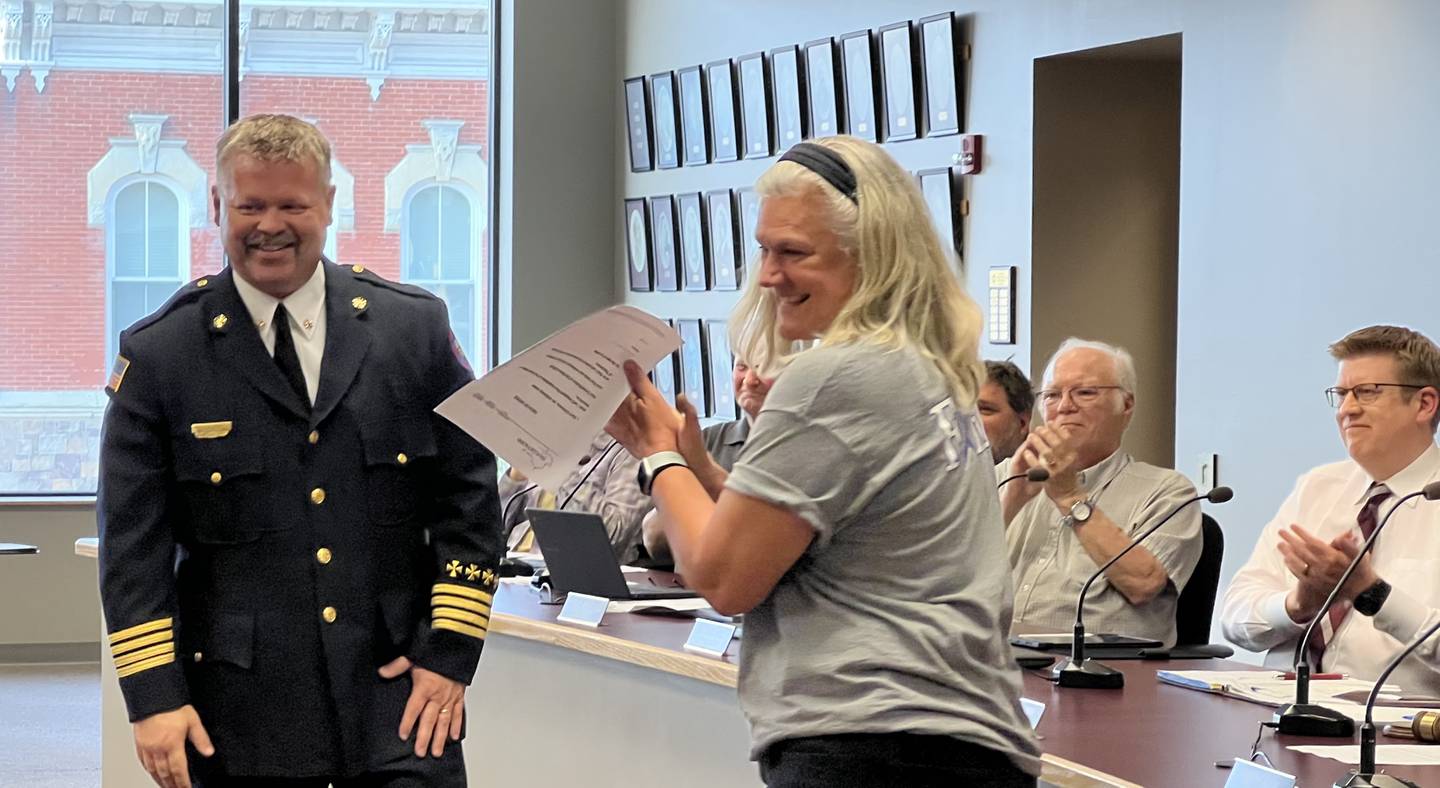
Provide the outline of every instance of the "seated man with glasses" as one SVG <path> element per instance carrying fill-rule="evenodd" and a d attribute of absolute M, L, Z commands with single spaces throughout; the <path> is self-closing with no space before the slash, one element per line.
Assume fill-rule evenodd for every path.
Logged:
<path fill-rule="evenodd" d="M 1235 576 L 1220 607 L 1224 636 L 1244 649 L 1269 650 L 1265 664 L 1290 667 L 1295 644 L 1369 534 L 1401 498 L 1440 478 L 1440 451 L 1434 440 L 1440 417 L 1440 347 L 1410 328 L 1374 326 L 1351 333 L 1328 349 L 1339 364 L 1337 385 L 1326 390 L 1349 460 L 1320 466 L 1304 474 L 1263 532 L 1248 563 Z M 1311 668 L 1374 679 L 1401 647 L 1440 617 L 1440 506 L 1417 499 L 1408 500 L 1392 517 L 1311 638 Z M 1389 679 L 1405 688 L 1433 692 L 1440 683 L 1440 649 L 1432 638 Z"/>
<path fill-rule="evenodd" d="M 1136 378 L 1130 353 L 1107 344 L 1070 338 L 1061 345 L 1046 367 L 1043 387 L 1037 394 L 1043 418 L 1013 457 L 996 468 L 1001 479 L 1041 466 L 1051 474 L 1045 483 L 1013 482 L 1000 491 L 1015 589 L 1013 628 L 1018 632 L 1067 632 L 1073 624 L 1077 591 L 1086 579 L 1127 546 L 1133 537 L 1196 495 L 1193 485 L 1180 473 L 1136 461 L 1120 447 L 1134 411 Z M 1170 646 L 1176 639 L 1175 613 L 1178 596 L 1194 570 L 1202 548 L 1200 507 L 1186 507 L 1150 538 L 1111 567 L 1090 590 L 1084 606 L 1092 631 L 1151 638 Z"/>

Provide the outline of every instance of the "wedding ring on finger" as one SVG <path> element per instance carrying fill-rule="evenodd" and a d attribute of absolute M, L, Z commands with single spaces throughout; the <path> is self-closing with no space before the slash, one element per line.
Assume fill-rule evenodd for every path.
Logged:
<path fill-rule="evenodd" d="M 441 715 L 445 715 L 449 714 L 450 710 L 447 708 L 441 708 L 438 713 Z"/>

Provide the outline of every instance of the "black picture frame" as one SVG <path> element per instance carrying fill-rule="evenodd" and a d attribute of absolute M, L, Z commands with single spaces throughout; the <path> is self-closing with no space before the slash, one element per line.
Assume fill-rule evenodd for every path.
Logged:
<path fill-rule="evenodd" d="M 649 97 L 644 76 L 624 80 L 624 95 L 626 107 L 627 134 L 629 143 L 630 167 L 632 172 L 646 172 L 653 170 L 652 149 L 652 132 L 650 124 L 650 106 Z"/>
<path fill-rule="evenodd" d="M 755 237 L 761 198 L 752 186 L 735 190 L 736 213 L 739 225 L 740 241 L 739 245 L 743 255 L 741 263 L 742 275 L 753 274 L 753 268 L 759 265 L 760 246 Z"/>
<path fill-rule="evenodd" d="M 772 155 L 773 149 L 770 98 L 771 71 L 763 52 L 757 52 L 736 58 L 740 97 L 743 150 L 742 157 L 746 159 L 763 159 Z"/>
<path fill-rule="evenodd" d="M 805 70 L 802 66 L 800 50 L 797 46 L 791 45 L 770 50 L 770 78 L 774 133 L 774 152 L 781 153 L 809 136 L 809 129 L 806 98 L 807 90 Z"/>
<path fill-rule="evenodd" d="M 706 347 L 702 338 L 701 321 L 697 319 L 676 319 L 676 327 L 682 339 L 680 351 L 680 377 L 678 384 L 699 414 L 709 414 L 707 390 L 708 386 L 706 356 Z"/>
<path fill-rule="evenodd" d="M 915 27 L 907 21 L 885 26 L 879 29 L 877 39 L 880 55 L 879 60 L 881 76 L 880 81 L 884 111 L 882 128 L 884 142 L 893 142 L 918 139 L 920 126 L 916 54 Z"/>
<path fill-rule="evenodd" d="M 924 133 L 926 137 L 959 134 L 963 126 L 964 97 L 962 47 L 957 44 L 961 39 L 958 19 L 952 11 L 921 18 L 918 24 L 921 55 L 921 93 L 923 100 Z"/>
<path fill-rule="evenodd" d="M 673 406 L 675 402 L 675 394 L 678 389 L 677 382 L 678 351 L 667 354 L 660 359 L 651 374 L 651 379 L 667 402 Z M 672 330 L 675 326 L 673 320 L 665 320 Z"/>
<path fill-rule="evenodd" d="M 708 350 L 707 360 L 710 383 L 710 416 L 728 421 L 740 418 L 739 406 L 735 396 L 733 380 L 733 358 L 728 342 L 728 327 L 726 321 L 720 320 L 705 321 L 703 327 Z"/>
<path fill-rule="evenodd" d="M 718 163 L 738 160 L 740 155 L 740 143 L 737 124 L 739 110 L 733 65 L 729 59 L 706 63 L 705 74 L 709 98 L 711 138 L 711 161 Z"/>
<path fill-rule="evenodd" d="M 701 66 L 691 66 L 676 71 L 681 117 L 681 140 L 683 147 L 682 160 L 683 166 L 701 166 L 709 163 L 710 133 L 708 102 L 708 91 Z"/>
<path fill-rule="evenodd" d="M 708 240 L 707 215 L 701 194 L 697 192 L 679 194 L 676 198 L 677 223 L 679 231 L 681 266 L 680 270 L 683 274 L 682 289 L 686 291 L 704 291 L 709 289 L 708 272 L 709 265 L 708 261 L 709 245 Z"/>
<path fill-rule="evenodd" d="M 833 38 L 824 38 L 805 43 L 805 78 L 808 89 L 806 112 L 808 123 L 806 139 L 830 136 L 844 133 L 845 125 L 844 84 L 837 54 L 837 45 Z"/>
<path fill-rule="evenodd" d="M 737 214 L 731 192 L 727 189 L 705 192 L 705 203 L 709 230 L 710 262 L 711 266 L 709 276 L 712 291 L 737 291 L 740 281 L 740 259 L 737 241 Z"/>
<path fill-rule="evenodd" d="M 673 72 L 666 72 L 650 75 L 650 91 L 653 120 L 652 125 L 655 141 L 654 159 L 657 169 L 672 169 L 680 167 L 680 118 L 678 97 Z"/>
<path fill-rule="evenodd" d="M 673 196 L 668 195 L 648 197 L 655 290 L 665 292 L 674 292 L 680 290 L 679 261 L 678 253 L 679 245 L 677 224 L 675 220 L 675 209 Z"/>
<path fill-rule="evenodd" d="M 961 178 L 955 168 L 946 167 L 922 170 L 916 173 L 924 200 L 935 224 L 938 235 L 943 247 L 954 254 L 954 263 L 958 273 L 963 269 L 961 254 L 963 220 Z"/>
<path fill-rule="evenodd" d="M 654 288 L 649 224 L 646 203 L 643 198 L 629 198 L 624 200 L 623 215 L 627 250 L 626 259 L 630 290 L 634 292 L 651 292 Z"/>
<path fill-rule="evenodd" d="M 862 139 L 873 142 L 879 142 L 877 107 L 877 82 L 875 72 L 875 49 L 874 38 L 869 30 L 850 33 L 840 37 L 841 70 L 843 77 L 847 133 Z"/>

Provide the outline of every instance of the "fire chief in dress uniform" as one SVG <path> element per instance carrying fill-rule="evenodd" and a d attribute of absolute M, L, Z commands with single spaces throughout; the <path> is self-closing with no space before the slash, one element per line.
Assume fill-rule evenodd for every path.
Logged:
<path fill-rule="evenodd" d="M 111 401 L 104 421 L 98 513 L 102 596 L 112 652 L 143 765 L 162 786 L 463 786 L 463 695 L 481 653 L 502 546 L 493 455 L 431 410 L 474 376 L 448 329 L 445 305 L 431 294 L 320 257 L 333 199 L 328 144 L 315 128 L 292 117 L 248 117 L 230 128 L 218 143 L 214 205 L 230 268 L 190 283 L 157 312 L 125 330 L 107 388 Z"/>

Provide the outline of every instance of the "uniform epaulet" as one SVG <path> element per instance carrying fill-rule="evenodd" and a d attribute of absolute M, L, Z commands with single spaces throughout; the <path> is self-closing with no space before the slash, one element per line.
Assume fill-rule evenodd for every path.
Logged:
<path fill-rule="evenodd" d="M 181 287 L 158 309 L 131 325 L 126 331 L 126 335 L 132 335 L 154 324 L 178 307 L 195 301 L 209 289 L 212 278 L 217 275 L 212 274 L 192 281 Z"/>
<path fill-rule="evenodd" d="M 429 299 L 438 298 L 434 294 L 418 286 L 396 282 L 383 278 L 364 265 L 356 265 L 340 266 L 357 280 L 405 295 Z"/>

